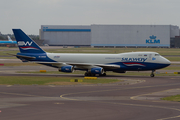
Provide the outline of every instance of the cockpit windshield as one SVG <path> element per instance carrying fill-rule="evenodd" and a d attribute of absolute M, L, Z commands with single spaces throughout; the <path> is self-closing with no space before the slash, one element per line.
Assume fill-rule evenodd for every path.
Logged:
<path fill-rule="evenodd" d="M 155 54 L 155 56 L 160 56 L 160 54 Z"/>

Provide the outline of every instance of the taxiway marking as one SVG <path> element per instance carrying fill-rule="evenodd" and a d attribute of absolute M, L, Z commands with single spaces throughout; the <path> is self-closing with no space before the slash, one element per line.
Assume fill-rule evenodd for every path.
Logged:
<path fill-rule="evenodd" d="M 168 107 L 161 106 L 151 105 L 134 104 L 122 103 L 116 103 L 108 102 L 94 101 L 90 101 L 86 100 L 74 99 L 65 97 L 63 96 L 73 95 L 86 93 L 90 93 L 105 92 L 113 91 L 122 90 L 134 89 L 145 88 L 158 87 L 162 86 L 166 86 L 179 85 L 180 83 L 177 83 L 173 84 L 168 84 L 162 85 L 146 86 L 138 87 L 126 88 L 116 89 L 104 90 L 94 91 L 82 92 L 72 93 L 64 94 L 60 95 L 60 97 L 67 100 L 80 101 L 94 102 L 103 103 L 112 104 L 123 105 L 132 106 L 143 107 L 156 108 L 163 109 L 172 110 L 179 111 L 180 113 L 180 109 Z M 164 118 L 158 119 L 156 120 L 166 120 L 175 118 L 179 118 L 180 116 L 180 115 L 176 116 Z"/>

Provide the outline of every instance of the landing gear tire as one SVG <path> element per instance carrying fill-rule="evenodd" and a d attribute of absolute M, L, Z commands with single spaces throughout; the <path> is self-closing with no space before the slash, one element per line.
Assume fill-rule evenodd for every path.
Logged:
<path fill-rule="evenodd" d="M 89 75 L 88 72 L 85 72 L 84 76 L 88 76 Z"/>
<path fill-rule="evenodd" d="M 95 74 L 91 73 L 90 72 L 88 76 L 95 76 Z"/>
<path fill-rule="evenodd" d="M 154 77 L 154 74 L 151 74 L 150 77 Z"/>
<path fill-rule="evenodd" d="M 84 76 L 94 76 L 96 75 L 91 73 L 85 72 Z"/>
<path fill-rule="evenodd" d="M 95 76 L 95 74 L 91 74 L 91 76 Z"/>
<path fill-rule="evenodd" d="M 106 76 L 106 73 L 102 73 L 104 74 L 99 74 L 99 76 Z"/>
<path fill-rule="evenodd" d="M 102 76 L 106 76 L 106 73 L 103 73 Z"/>

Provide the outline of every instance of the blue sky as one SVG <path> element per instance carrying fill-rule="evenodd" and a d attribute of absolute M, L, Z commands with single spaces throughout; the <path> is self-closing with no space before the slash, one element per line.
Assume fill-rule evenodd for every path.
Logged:
<path fill-rule="evenodd" d="M 180 9 L 179 4 L 180 6 L 180 0 L 0 0 L 1 4 L 0 5 L 0 32 L 4 34 L 11 33 L 12 35 L 12 28 L 20 28 L 28 34 L 34 34 L 38 35 L 41 25 L 81 25 L 102 24 L 134 25 L 159 25 L 157 24 L 164 25 L 176 25 L 180 26 L 180 15 L 179 13 Z"/>

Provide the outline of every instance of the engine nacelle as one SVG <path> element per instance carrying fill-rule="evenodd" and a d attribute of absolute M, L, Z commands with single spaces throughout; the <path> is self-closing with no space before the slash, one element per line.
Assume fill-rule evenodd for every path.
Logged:
<path fill-rule="evenodd" d="M 100 67 L 95 67 L 97 68 L 91 68 L 91 73 L 94 74 L 103 74 L 104 73 L 104 69 Z"/>
<path fill-rule="evenodd" d="M 70 66 L 64 66 L 60 68 L 59 69 L 60 72 L 73 72 L 74 71 L 74 67 L 69 65 Z"/>

